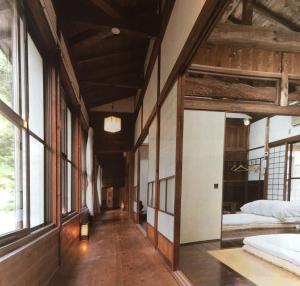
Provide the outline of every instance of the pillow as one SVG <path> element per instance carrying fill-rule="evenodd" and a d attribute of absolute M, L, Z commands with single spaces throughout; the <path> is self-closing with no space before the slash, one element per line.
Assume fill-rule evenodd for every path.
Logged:
<path fill-rule="evenodd" d="M 274 217 L 280 220 L 283 220 L 288 217 L 300 217 L 300 202 L 296 202 L 273 200 L 259 200 L 248 203 L 241 207 L 241 211 L 244 213 L 260 215 L 265 216 Z"/>

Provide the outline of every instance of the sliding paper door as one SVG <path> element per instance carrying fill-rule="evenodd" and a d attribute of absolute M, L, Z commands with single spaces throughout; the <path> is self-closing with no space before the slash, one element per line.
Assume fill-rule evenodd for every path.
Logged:
<path fill-rule="evenodd" d="M 223 169 L 224 140 L 225 120 L 225 113 L 221 112 L 212 112 L 184 110 L 184 117 L 183 154 L 182 177 L 181 216 L 181 243 L 186 243 L 216 239 L 220 239 L 221 229 L 222 191 Z"/>

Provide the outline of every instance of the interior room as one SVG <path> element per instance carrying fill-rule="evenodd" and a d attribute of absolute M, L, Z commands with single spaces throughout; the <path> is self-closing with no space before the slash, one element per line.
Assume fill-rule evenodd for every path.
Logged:
<path fill-rule="evenodd" d="M 299 220 L 279 216 L 275 211 L 270 217 L 266 211 L 269 201 L 275 200 L 280 201 L 295 202 L 299 201 L 299 188 L 297 179 L 298 159 L 297 147 L 299 143 L 299 127 L 298 123 L 299 117 L 283 116 L 269 116 L 250 114 L 230 114 L 226 113 L 224 160 L 223 187 L 222 243 L 231 240 L 241 240 L 246 237 L 262 234 L 296 232 L 299 227 Z M 261 200 L 265 200 L 259 210 L 254 207 L 259 204 Z M 254 209 L 250 210 L 253 205 Z"/>

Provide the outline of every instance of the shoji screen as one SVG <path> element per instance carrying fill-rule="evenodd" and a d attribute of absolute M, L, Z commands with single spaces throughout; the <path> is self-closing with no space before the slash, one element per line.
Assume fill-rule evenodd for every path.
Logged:
<path fill-rule="evenodd" d="M 137 197 L 138 179 L 138 152 L 137 150 L 134 154 L 134 176 L 133 193 L 133 211 L 135 214 L 133 215 L 136 215 L 137 211 Z"/>

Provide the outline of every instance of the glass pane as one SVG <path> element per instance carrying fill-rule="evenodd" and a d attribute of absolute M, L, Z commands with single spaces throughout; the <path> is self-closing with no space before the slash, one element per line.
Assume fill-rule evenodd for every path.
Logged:
<path fill-rule="evenodd" d="M 166 188 L 166 180 L 162 180 L 161 182 L 160 180 L 160 198 L 159 209 L 165 211 L 165 204 Z"/>
<path fill-rule="evenodd" d="M 24 139 L 24 133 L 22 136 L 22 131 L 0 114 L 0 235 L 27 227 L 26 226 L 26 221 L 25 217 L 26 213 L 26 203 L 23 205 L 23 197 L 26 193 L 25 188 L 26 185 L 22 175 L 25 174 L 25 165 L 23 159 L 25 152 L 25 144 L 21 144 Z M 22 151 L 22 145 L 24 149 Z"/>
<path fill-rule="evenodd" d="M 61 152 L 65 154 L 67 154 L 66 145 L 66 137 L 67 139 L 66 132 L 66 106 L 65 102 L 63 98 L 63 89 L 61 89 L 62 94 L 61 101 Z"/>
<path fill-rule="evenodd" d="M 44 145 L 42 144 L 34 138 L 30 136 L 30 226 L 34 227 L 43 223 L 44 223 L 44 163 Z"/>
<path fill-rule="evenodd" d="M 0 27 L 1 25 L 0 34 L 0 99 L 3 101 L 16 112 L 19 113 L 18 90 L 18 69 L 17 61 L 18 57 L 17 54 L 16 15 L 15 2 L 2 0 L 1 3 L 1 8 L 3 5 L 3 9 L 1 9 L 0 20 Z"/>
<path fill-rule="evenodd" d="M 148 183 L 148 206 L 152 206 L 152 183 Z"/>
<path fill-rule="evenodd" d="M 67 164 L 66 162 L 63 158 L 61 161 L 61 198 L 62 210 L 62 214 L 66 214 L 67 212 L 67 196 L 66 198 L 67 190 L 67 174 L 66 176 Z"/>
<path fill-rule="evenodd" d="M 153 194 L 152 207 L 155 208 L 156 202 L 156 184 L 157 183 L 153 182 Z"/>
<path fill-rule="evenodd" d="M 43 73 L 43 62 L 42 58 L 29 34 L 28 36 L 28 74 L 29 96 L 29 129 L 38 136 L 42 139 L 44 139 L 44 96 Z"/>
<path fill-rule="evenodd" d="M 68 162 L 67 165 L 67 177 L 68 175 L 67 184 L 67 211 L 70 212 L 72 211 L 72 167 L 71 163 Z"/>
<path fill-rule="evenodd" d="M 167 212 L 171 213 L 172 214 L 174 213 L 174 209 L 175 195 L 175 178 L 172 178 L 167 181 L 168 186 L 167 189 Z"/>
<path fill-rule="evenodd" d="M 70 111 L 67 107 L 67 158 L 70 160 L 72 160 L 72 116 Z"/>
<path fill-rule="evenodd" d="M 292 169 L 290 170 L 292 170 L 291 174 L 293 178 L 300 178 L 300 143 L 294 143 L 292 147 L 292 167 L 291 165 Z"/>

